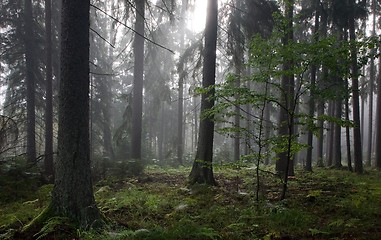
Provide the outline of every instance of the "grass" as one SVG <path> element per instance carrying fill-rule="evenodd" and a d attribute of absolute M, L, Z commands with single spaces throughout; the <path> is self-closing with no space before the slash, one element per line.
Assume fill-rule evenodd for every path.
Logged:
<path fill-rule="evenodd" d="M 156 167 L 148 167 L 142 177 L 121 179 L 109 178 L 97 183 L 95 187 L 95 196 L 99 208 L 109 220 L 108 226 L 100 232 L 78 230 L 74 235 L 81 239 L 225 239 L 381 239 L 381 172 L 369 170 L 365 175 L 358 175 L 344 171 L 317 169 L 315 173 L 297 172 L 295 179 L 291 179 L 287 199 L 283 201 L 278 200 L 281 189 L 279 181 L 272 174 L 262 173 L 261 199 L 260 203 L 255 203 L 253 168 L 217 167 L 215 173 L 219 187 L 209 187 L 204 185 L 186 186 L 186 178 L 190 170 L 189 168 L 167 169 Z M 12 239 L 17 231 L 40 212 L 49 200 L 50 184 L 32 192 L 20 189 L 15 198 L 11 202 L 0 199 L 0 239 Z M 58 224 L 56 218 L 51 225 Z"/>

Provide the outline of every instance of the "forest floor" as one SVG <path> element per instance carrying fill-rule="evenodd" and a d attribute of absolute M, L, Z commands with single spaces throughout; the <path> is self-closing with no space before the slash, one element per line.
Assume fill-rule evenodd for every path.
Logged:
<path fill-rule="evenodd" d="M 106 227 L 100 231 L 91 230 L 87 231 L 73 229 L 60 218 L 51 219 L 33 239 L 186 239 L 326 239 L 381 239 L 381 172 L 369 170 L 362 176 L 342 170 L 316 169 L 314 173 L 296 171 L 296 177 L 290 179 L 287 199 L 279 201 L 282 181 L 270 173 L 272 169 L 261 173 L 260 182 L 259 202 L 256 201 L 255 168 L 216 167 L 214 172 L 219 186 L 209 187 L 203 185 L 187 186 L 187 175 L 191 169 L 187 168 L 172 169 L 155 167 L 147 167 L 143 176 L 134 178 L 110 178 L 97 182 L 95 186 L 95 196 L 99 208 L 108 221 Z M 14 178 L 4 175 L 0 179 L 0 239 L 14 239 L 15 234 L 47 206 L 52 185 L 45 185 L 36 189 L 33 182 L 27 176 Z"/>

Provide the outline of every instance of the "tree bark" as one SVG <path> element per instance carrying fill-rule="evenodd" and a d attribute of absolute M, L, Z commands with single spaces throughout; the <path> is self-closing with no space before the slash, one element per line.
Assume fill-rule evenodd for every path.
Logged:
<path fill-rule="evenodd" d="M 329 129 L 327 132 L 326 153 L 327 151 L 327 167 L 331 167 L 333 165 L 334 151 L 334 139 L 335 127 L 335 123 L 333 122 L 329 122 L 328 125 L 329 125 Z M 330 100 L 328 104 L 328 114 L 330 117 L 334 117 L 335 115 L 335 102 L 334 100 Z"/>
<path fill-rule="evenodd" d="M 357 48 L 355 44 L 356 37 L 355 34 L 355 29 L 354 10 L 355 2 L 354 0 L 350 0 L 351 11 L 351 15 L 349 19 L 349 29 L 351 45 L 351 49 L 352 81 L 353 108 L 353 120 L 355 125 L 353 129 L 354 133 L 354 153 L 355 173 L 363 173 L 363 169 L 362 150 L 360 122 L 359 95 L 358 71 L 357 58 Z"/>
<path fill-rule="evenodd" d="M 142 123 L 143 87 L 144 56 L 144 30 L 145 0 L 135 0 L 136 8 L 135 32 L 134 45 L 134 72 L 133 89 L 132 112 L 132 124 L 131 147 L 131 154 L 132 160 L 141 161 L 142 135 Z"/>
<path fill-rule="evenodd" d="M 45 161 L 44 159 L 45 176 L 49 179 L 53 176 L 54 172 L 53 161 L 53 102 L 52 79 L 52 33 L 51 22 L 52 18 L 51 9 L 51 0 L 45 0 L 45 16 L 46 38 L 46 97 L 45 120 Z"/>
<path fill-rule="evenodd" d="M 347 155 L 348 168 L 351 172 L 353 171 L 352 164 L 351 148 L 350 133 L 350 126 L 346 126 L 346 137 Z M 350 120 L 349 113 L 349 93 L 346 93 L 345 100 L 345 118 L 347 122 Z M 348 79 L 346 79 L 345 81 L 346 87 L 344 88 L 348 89 L 349 88 Z"/>
<path fill-rule="evenodd" d="M 35 130 L 35 89 L 36 85 L 35 80 L 36 69 L 35 50 L 35 37 L 32 4 L 32 0 L 25 0 L 24 4 L 25 4 L 24 16 L 25 26 L 25 34 L 24 38 L 25 44 L 25 52 L 26 74 L 26 88 L 27 94 L 26 98 L 27 104 L 27 162 L 30 164 L 36 164 L 36 153 Z"/>
<path fill-rule="evenodd" d="M 201 112 L 204 113 L 207 111 L 212 109 L 214 105 L 214 89 L 216 69 L 216 49 L 217 37 L 218 15 L 218 0 L 208 0 L 206 25 L 205 30 L 205 46 L 204 51 L 203 74 L 202 87 L 208 90 L 207 92 L 202 94 L 201 105 Z M 210 185 L 214 185 L 216 184 L 213 173 L 213 167 L 212 163 L 213 157 L 214 123 L 214 116 L 209 114 L 201 118 L 200 123 L 199 136 L 196 156 L 189 178 L 190 184 L 199 183 L 204 183 Z"/>
<path fill-rule="evenodd" d="M 379 56 L 379 72 L 377 80 L 377 103 L 376 124 L 376 146 L 381 146 L 381 56 Z M 381 170 L 381 147 L 377 147 L 376 149 L 375 147 L 376 157 L 376 168 L 380 170 Z M 379 47 L 379 52 L 381 52 L 381 44 L 377 47 Z"/>
<path fill-rule="evenodd" d="M 276 170 L 280 175 L 286 179 L 290 175 L 294 175 L 294 164 L 292 163 L 291 152 L 291 144 L 292 138 L 294 134 L 294 120 L 293 116 L 295 113 L 294 84 L 294 74 L 288 73 L 287 75 L 286 73 L 282 75 L 281 84 L 282 93 L 281 94 L 281 102 L 282 106 L 280 110 L 279 119 L 279 135 L 286 137 L 289 147 L 290 148 L 286 151 L 278 154 L 278 159 L 276 162 Z M 288 21 L 284 38 L 283 39 L 283 44 L 286 48 L 293 40 L 293 6 L 294 2 L 292 1 L 286 1 L 285 15 Z M 286 72 L 290 71 L 293 63 L 290 59 L 285 59 L 283 65 L 283 71 Z M 287 181 L 284 182 L 287 184 Z"/>
<path fill-rule="evenodd" d="M 341 161 L 342 157 L 341 150 L 341 125 L 336 123 L 335 125 L 334 136 L 334 164 L 336 169 L 341 169 L 342 165 Z M 342 100 L 340 96 L 335 102 L 336 107 L 335 114 L 335 118 L 337 119 L 341 119 L 342 113 Z"/>
<path fill-rule="evenodd" d="M 367 166 L 371 166 L 372 164 L 372 146 L 373 140 L 372 142 L 373 130 L 373 96 L 375 77 L 375 64 L 373 56 L 370 61 L 370 71 L 369 92 L 369 116 L 368 125 L 369 129 L 368 134 L 368 143 L 367 154 L 368 152 L 367 161 Z M 374 37 L 376 34 L 375 30 L 376 22 L 376 1 L 374 0 L 372 2 L 373 13 L 373 17 L 372 36 Z M 371 53 L 375 54 L 375 49 L 373 48 Z"/>
<path fill-rule="evenodd" d="M 100 218 L 100 214 L 96 206 L 93 194 L 90 162 L 89 131 L 89 20 L 90 0 L 77 1 L 71 0 L 64 0 L 62 5 L 61 72 L 59 108 L 58 149 L 55 177 L 55 181 L 50 208 L 56 215 L 70 218 L 84 228 L 88 228 L 94 225 Z"/>
<path fill-rule="evenodd" d="M 313 118 L 315 114 L 315 94 L 314 92 L 316 87 L 317 69 L 317 65 L 315 62 L 311 67 L 311 85 L 310 90 L 309 111 L 309 118 Z M 312 130 L 308 130 L 307 141 L 308 148 L 307 149 L 306 161 L 305 170 L 311 172 L 312 170 L 312 161 L 313 139 L 313 134 Z M 316 0 L 315 3 L 315 15 L 314 32 L 314 36 L 313 37 L 315 43 L 319 40 L 319 28 L 320 24 L 319 20 L 320 16 L 320 0 Z"/>

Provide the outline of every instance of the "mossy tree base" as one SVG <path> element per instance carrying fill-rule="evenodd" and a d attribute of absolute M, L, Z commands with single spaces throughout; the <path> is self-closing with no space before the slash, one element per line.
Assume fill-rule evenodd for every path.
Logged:
<path fill-rule="evenodd" d="M 101 228 L 105 224 L 106 220 L 105 217 L 100 214 L 98 210 L 96 210 L 97 213 L 87 216 L 87 222 L 90 217 L 94 219 L 91 225 L 83 226 L 80 220 L 71 218 L 59 213 L 51 203 L 46 209 L 45 209 L 35 218 L 18 233 L 15 235 L 15 239 L 69 239 L 77 237 L 77 229 L 84 229 L 84 230 Z"/>
<path fill-rule="evenodd" d="M 212 166 L 211 164 L 206 164 L 196 160 L 193 165 L 191 172 L 189 176 L 189 184 L 192 185 L 197 183 L 200 184 L 206 184 L 212 186 L 217 186 L 217 182 L 215 181 Z"/>

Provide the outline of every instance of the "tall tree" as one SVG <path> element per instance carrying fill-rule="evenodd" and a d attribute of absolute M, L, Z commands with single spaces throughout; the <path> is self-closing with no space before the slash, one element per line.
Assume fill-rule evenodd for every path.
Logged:
<path fill-rule="evenodd" d="M 310 92 L 309 109 L 309 114 L 310 116 L 314 116 L 315 112 L 315 96 L 314 92 L 316 87 L 316 83 L 317 69 L 318 68 L 317 64 L 312 64 L 311 69 L 311 88 Z M 312 161 L 313 139 L 313 131 L 309 129 L 307 138 L 308 138 L 307 142 L 308 146 L 306 158 L 306 162 L 305 169 L 308 171 L 312 171 Z M 315 0 L 314 2 L 315 12 L 314 33 L 313 38 L 315 42 L 319 40 L 319 27 L 320 21 L 319 23 L 320 13 L 320 0 Z"/>
<path fill-rule="evenodd" d="M 183 136 L 184 126 L 183 122 L 184 122 L 183 118 L 184 114 L 184 84 L 185 74 L 182 70 L 178 71 L 180 72 L 178 84 L 179 88 L 178 93 L 179 98 L 178 101 L 178 111 L 177 132 L 177 159 L 179 164 L 183 164 L 183 155 L 184 143 Z M 186 0 L 182 0 L 181 9 L 181 15 L 182 17 L 180 23 L 180 28 L 182 29 L 180 35 L 180 47 L 182 50 L 184 46 L 185 30 L 185 22 L 186 24 L 185 17 L 186 11 L 188 3 L 188 1 Z"/>
<path fill-rule="evenodd" d="M 145 0 L 135 0 L 135 6 L 136 14 L 135 25 L 134 48 L 134 73 L 133 88 L 132 111 L 132 122 L 131 145 L 131 158 L 134 160 L 141 161 L 142 131 L 142 119 L 143 97 L 143 83 L 144 61 L 144 38 L 145 4 Z"/>
<path fill-rule="evenodd" d="M 279 124 L 279 135 L 288 140 L 288 145 L 291 144 L 291 139 L 294 133 L 294 120 L 292 114 L 295 108 L 294 91 L 294 74 L 292 73 L 293 63 L 290 56 L 285 56 L 284 62 L 282 67 L 283 71 L 281 82 L 281 87 L 282 91 L 281 96 L 281 101 L 282 107 L 281 107 L 278 120 Z M 289 44 L 292 44 L 293 38 L 293 20 L 294 0 L 286 0 L 285 3 L 285 15 L 286 25 L 284 31 L 284 36 L 282 40 L 284 47 L 288 47 Z M 284 151 L 278 154 L 278 159 L 276 163 L 276 171 L 286 178 L 289 175 L 293 175 L 294 165 L 292 162 L 292 158 L 289 151 Z"/>
<path fill-rule="evenodd" d="M 373 123 L 373 96 L 375 77 L 375 65 L 373 56 L 370 60 L 370 69 L 369 90 L 369 108 L 368 127 L 369 131 L 368 132 L 367 161 L 366 164 L 371 167 L 372 161 L 372 151 Z M 372 10 L 373 14 L 372 23 L 372 36 L 374 37 L 376 34 L 376 1 L 374 0 L 372 2 Z M 372 51 L 373 55 L 375 52 L 375 48 L 373 48 Z"/>
<path fill-rule="evenodd" d="M 351 59 L 352 81 L 353 107 L 353 120 L 355 125 L 353 129 L 354 133 L 354 155 L 355 173 L 363 173 L 363 167 L 362 150 L 360 125 L 359 92 L 359 81 L 358 83 L 359 71 L 357 61 L 357 49 L 355 41 L 356 41 L 355 26 L 355 0 L 350 0 L 349 6 L 350 12 L 348 21 L 349 31 L 349 35 L 351 43 Z"/>
<path fill-rule="evenodd" d="M 53 166 L 53 108 L 52 73 L 52 23 L 51 0 L 45 0 L 45 17 L 46 39 L 46 95 L 45 118 L 45 159 L 44 163 L 45 169 L 45 174 L 47 177 L 52 176 L 54 171 Z"/>
<path fill-rule="evenodd" d="M 377 104 L 376 121 L 377 125 L 376 126 L 376 146 L 381 146 L 381 55 L 379 57 L 379 68 L 378 66 L 379 72 L 377 80 Z M 377 147 L 375 150 L 376 154 L 376 166 L 380 171 L 381 169 L 381 147 Z M 381 53 L 381 44 L 379 44 L 378 49 L 379 47 L 379 52 Z"/>
<path fill-rule="evenodd" d="M 36 119 L 35 108 L 35 91 L 36 87 L 35 80 L 36 67 L 35 54 L 35 36 L 33 20 L 32 0 L 25 0 L 24 5 L 24 28 L 25 26 L 24 36 L 26 69 L 26 85 L 27 93 L 26 97 L 27 107 L 27 159 L 28 163 L 36 163 L 36 152 L 35 129 L 35 123 Z"/>
<path fill-rule="evenodd" d="M 89 18 L 90 0 L 77 1 L 73 0 L 63 0 L 62 4 L 61 73 L 59 107 L 58 148 L 55 176 L 55 184 L 52 193 L 52 200 L 48 210 L 59 216 L 68 217 L 77 223 L 82 227 L 87 228 L 91 226 L 100 219 L 100 214 L 95 202 L 93 194 L 90 164 L 89 129 Z"/>
<path fill-rule="evenodd" d="M 206 112 L 212 109 L 214 105 L 214 95 L 215 91 L 214 89 L 216 69 L 216 51 L 217 37 L 218 15 L 218 0 L 208 0 L 206 25 L 205 30 L 205 45 L 204 50 L 203 73 L 202 85 L 206 92 L 203 93 L 201 99 L 201 112 L 205 115 L 201 118 L 199 132 L 199 136 L 196 155 L 189 178 L 190 184 L 199 183 L 205 183 L 210 185 L 214 185 L 216 184 L 213 173 L 213 167 L 212 165 L 213 155 L 214 125 L 214 115 Z"/>

